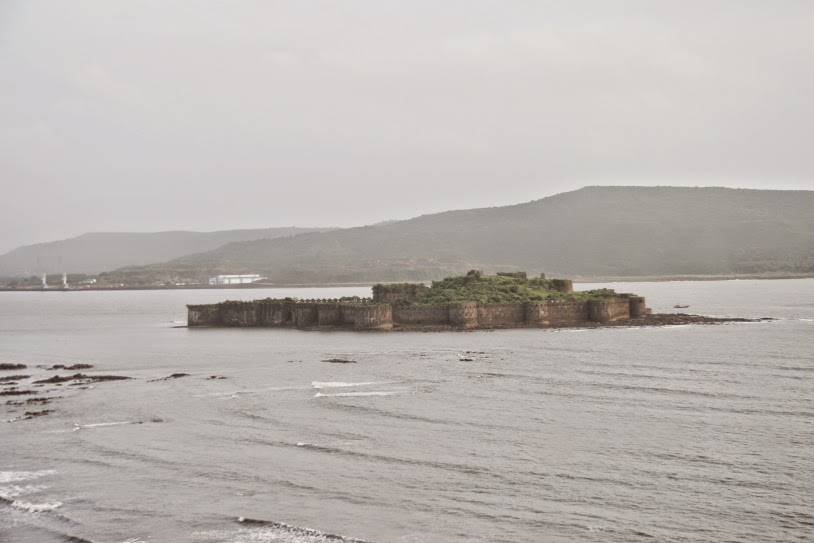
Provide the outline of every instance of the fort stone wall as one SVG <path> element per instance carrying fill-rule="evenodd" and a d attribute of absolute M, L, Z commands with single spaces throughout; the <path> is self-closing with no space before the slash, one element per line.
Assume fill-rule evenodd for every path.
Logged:
<path fill-rule="evenodd" d="M 300 328 L 316 326 L 317 322 L 317 312 L 318 304 L 312 303 L 306 303 L 304 304 L 293 304 L 291 307 L 291 323 L 295 326 Z"/>
<path fill-rule="evenodd" d="M 629 318 L 630 304 L 627 298 L 616 298 L 614 299 L 603 299 L 591 300 L 587 303 L 588 313 L 588 320 L 595 322 L 609 322 L 623 318 Z"/>
<path fill-rule="evenodd" d="M 342 323 L 355 329 L 377 329 L 381 330 L 385 329 L 389 329 L 393 328 L 392 307 L 390 304 L 378 304 L 372 305 L 360 304 L 356 305 L 350 304 L 345 304 L 341 306 L 342 319 Z"/>
<path fill-rule="evenodd" d="M 648 312 L 646 306 L 644 297 L 633 296 L 628 298 L 629 304 L 629 312 L 630 318 L 639 318 L 645 316 Z"/>
<path fill-rule="evenodd" d="M 291 320 L 290 317 L 290 313 L 283 303 L 263 302 L 259 302 L 259 313 L 258 318 L 260 326 L 280 326 Z"/>
<path fill-rule="evenodd" d="M 478 324 L 478 303 L 452 303 L 447 304 L 449 323 L 451 326 L 463 328 L 467 328 L 476 327 Z"/>
<path fill-rule="evenodd" d="M 257 326 L 260 322 L 258 315 L 259 304 L 229 304 L 221 308 L 221 318 L 222 325 L 232 327 L 252 327 Z"/>
<path fill-rule="evenodd" d="M 436 304 L 438 305 L 415 306 L 401 306 L 395 305 L 392 309 L 392 316 L 394 324 L 404 325 L 431 326 L 441 326 L 449 324 L 449 318 L 448 309 L 445 304 Z"/>
<path fill-rule="evenodd" d="M 215 326 L 220 325 L 220 307 L 216 305 L 190 305 L 188 308 L 188 326 Z"/>
<path fill-rule="evenodd" d="M 630 318 L 630 301 L 626 298 L 618 298 L 612 299 L 611 308 L 611 320 L 615 320 L 627 318 Z"/>
<path fill-rule="evenodd" d="M 524 323 L 526 319 L 525 303 L 495 303 L 493 304 L 478 304 L 477 323 L 480 326 L 490 326 L 513 325 Z"/>
<path fill-rule="evenodd" d="M 529 324 L 543 325 L 549 323 L 549 302 L 545 301 L 534 301 L 524 303 L 525 322 Z"/>
<path fill-rule="evenodd" d="M 577 301 L 549 301 L 548 306 L 549 322 L 552 324 L 565 324 L 588 320 L 588 315 L 587 302 Z"/>
<path fill-rule="evenodd" d="M 551 279 L 550 282 L 551 286 L 553 289 L 565 294 L 573 294 L 573 281 L 569 279 Z"/>
<path fill-rule="evenodd" d="M 620 319 L 641 317 L 648 313 L 644 298 L 631 296 L 609 299 L 599 299 L 587 301 L 540 301 L 520 303 L 481 304 L 477 303 L 457 303 L 405 306 L 365 301 L 313 300 L 304 301 L 290 300 L 268 300 L 245 302 L 228 302 L 221 304 L 188 306 L 188 323 L 189 327 L 212 326 L 241 327 L 287 327 L 308 328 L 320 326 L 327 327 L 343 327 L 355 329 L 386 330 L 394 327 L 449 326 L 457 328 L 537 326 L 577 324 L 581 322 L 609 322 Z"/>
<path fill-rule="evenodd" d="M 340 304 L 334 303 L 323 302 L 316 304 L 317 318 L 317 325 L 322 326 L 339 326 L 342 322 L 342 309 Z"/>

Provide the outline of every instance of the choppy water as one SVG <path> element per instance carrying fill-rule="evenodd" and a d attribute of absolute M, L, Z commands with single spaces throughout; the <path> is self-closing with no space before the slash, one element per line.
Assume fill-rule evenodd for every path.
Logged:
<path fill-rule="evenodd" d="M 772 323 L 577 331 L 516 330 L 458 333 L 326 333 L 263 329 L 191 330 L 172 326 L 185 323 L 185 303 L 292 294 L 278 291 L 184 291 L 72 293 L 0 293 L 0 361 L 38 365 L 91 363 L 94 372 L 132 376 L 134 380 L 96 384 L 87 390 L 65 385 L 51 395 L 65 396 L 47 407 L 57 411 L 46 417 L 0 424 L 0 542 L 66 541 L 65 535 L 95 542 L 303 542 L 359 540 L 383 542 L 466 541 L 799 541 L 812 538 L 814 523 L 814 280 L 620 284 L 611 286 L 644 294 L 655 311 L 669 311 L 679 301 L 704 314 L 779 318 Z M 26 410 L 0 404 L 3 421 Z M 190 378 L 150 382 L 174 372 L 187 372 Z M 356 364 L 325 364 L 327 358 L 351 358 Z M 341 289 L 341 294 L 367 294 L 366 289 Z M 238 517 L 267 521 L 238 523 Z M 337 289 L 316 296 L 337 296 Z"/>

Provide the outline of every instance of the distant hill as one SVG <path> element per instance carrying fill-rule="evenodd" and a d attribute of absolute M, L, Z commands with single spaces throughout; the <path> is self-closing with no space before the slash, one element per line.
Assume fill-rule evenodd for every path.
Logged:
<path fill-rule="evenodd" d="M 0 257 L 0 277 L 26 276 L 44 273 L 73 273 L 92 274 L 116 269 L 124 266 L 145 265 L 174 259 L 184 255 L 212 250 L 227 243 L 234 242 L 276 238 L 304 233 L 331 230 L 327 228 L 311 228 L 283 227 L 279 228 L 234 230 L 209 232 L 173 231 L 150 233 L 89 233 L 69 239 L 20 247 Z"/>
<path fill-rule="evenodd" d="M 676 275 L 714 275 L 772 273 L 814 274 L 814 191 L 786 191 L 709 188 L 649 187 L 590 187 L 518 205 L 437 213 L 399 222 L 273 239 L 230 243 L 216 249 L 144 268 L 117 271 L 115 280 L 146 281 L 158 276 L 177 276 L 201 279 L 215 273 L 257 272 L 279 283 L 350 282 L 435 279 L 462 273 L 473 267 L 502 271 L 518 269 L 570 277 L 634 277 Z"/>

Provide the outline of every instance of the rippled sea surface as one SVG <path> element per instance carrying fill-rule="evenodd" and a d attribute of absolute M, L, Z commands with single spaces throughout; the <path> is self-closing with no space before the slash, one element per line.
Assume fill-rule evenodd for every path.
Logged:
<path fill-rule="evenodd" d="M 446 333 L 366 333 L 255 329 L 185 329 L 185 304 L 294 294 L 287 290 L 0 293 L 0 363 L 25 363 L 29 377 L 17 386 L 28 389 L 32 380 L 66 372 L 45 370 L 37 365 L 87 363 L 96 366 L 84 372 L 130 376 L 132 380 L 96 383 L 90 388 L 50 385 L 33 389 L 56 399 L 45 407 L 5 405 L 22 397 L 2 396 L 0 409 L 0 541 L 186 542 L 449 541 L 802 541 L 814 535 L 814 280 L 614 284 L 612 288 L 644 294 L 655 312 L 669 312 L 677 302 L 700 314 L 776 318 L 773 322 L 641 329 L 517 330 Z M 369 289 L 316 289 L 296 295 L 321 297 L 369 293 Z M 29 420 L 15 420 L 26 412 L 48 408 L 55 412 Z M 323 363 L 330 358 L 351 359 L 353 364 Z M 190 376 L 158 381 L 178 371 Z"/>

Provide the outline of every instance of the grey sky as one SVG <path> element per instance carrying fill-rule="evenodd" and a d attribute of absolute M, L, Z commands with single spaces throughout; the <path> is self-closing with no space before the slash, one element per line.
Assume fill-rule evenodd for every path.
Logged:
<path fill-rule="evenodd" d="M 26 243 L 64 238 L 90 231 L 205 230 L 292 225 L 356 225 L 450 209 L 518 203 L 590 184 L 662 184 L 814 189 L 814 1 L 476 1 L 210 1 L 0 0 L 0 253 Z"/>

